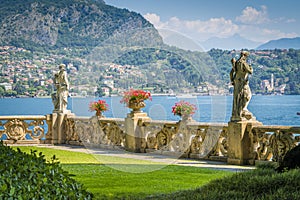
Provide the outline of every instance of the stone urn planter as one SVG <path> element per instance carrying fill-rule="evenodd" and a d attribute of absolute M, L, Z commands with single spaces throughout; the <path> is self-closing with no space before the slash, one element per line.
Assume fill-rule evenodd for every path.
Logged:
<path fill-rule="evenodd" d="M 179 116 L 181 117 L 181 121 L 188 122 L 189 121 L 193 121 L 192 116 L 191 114 L 188 114 L 184 115 Z"/>
<path fill-rule="evenodd" d="M 134 89 L 130 89 L 130 90 L 123 93 L 123 97 L 120 101 L 120 103 L 124 103 L 128 108 L 132 109 L 132 110 L 131 114 L 140 113 L 142 113 L 141 108 L 145 107 L 147 105 L 143 102 L 146 100 L 152 100 L 150 92 L 144 91 L 145 90 Z"/>
<path fill-rule="evenodd" d="M 145 101 L 140 100 L 142 101 L 131 100 L 130 102 L 129 100 L 128 106 L 131 110 L 132 108 L 132 111 L 136 113 L 137 112 L 142 112 L 141 109 L 142 108 L 143 108 L 147 105 L 143 102 Z"/>

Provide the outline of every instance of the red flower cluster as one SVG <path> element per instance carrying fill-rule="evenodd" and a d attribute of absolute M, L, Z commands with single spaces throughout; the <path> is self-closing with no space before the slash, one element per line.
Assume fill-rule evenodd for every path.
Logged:
<path fill-rule="evenodd" d="M 137 103 L 141 101 L 147 100 L 149 100 L 147 99 L 152 100 L 151 94 L 152 93 L 141 90 L 130 89 L 129 91 L 124 92 L 123 97 L 120 102 L 128 105 L 130 101 L 135 101 Z"/>
<path fill-rule="evenodd" d="M 175 115 L 181 116 L 184 115 L 190 115 L 194 114 L 196 109 L 197 109 L 195 105 L 185 101 L 181 100 L 180 102 L 175 103 L 175 104 L 172 108 L 172 113 Z"/>
<path fill-rule="evenodd" d="M 91 101 L 89 105 L 89 109 L 92 113 L 92 111 L 100 112 L 107 111 L 108 109 L 108 105 L 105 100 L 97 100 L 99 101 L 92 102 Z"/>

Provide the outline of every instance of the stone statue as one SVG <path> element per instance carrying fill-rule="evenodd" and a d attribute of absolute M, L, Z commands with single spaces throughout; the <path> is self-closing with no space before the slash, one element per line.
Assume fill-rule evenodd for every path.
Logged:
<path fill-rule="evenodd" d="M 63 112 L 67 111 L 68 98 L 69 92 L 69 83 L 67 77 L 66 69 L 66 65 L 60 63 L 59 68 L 60 71 L 54 75 L 54 83 L 56 92 L 52 94 L 52 101 L 54 106 L 54 110 L 56 111 Z"/>
<path fill-rule="evenodd" d="M 252 113 L 248 111 L 247 107 L 249 103 L 252 96 L 251 91 L 249 85 L 248 76 L 253 73 L 253 70 L 251 66 L 247 62 L 247 57 L 249 56 L 249 52 L 245 51 L 241 51 L 240 57 L 237 61 L 233 58 L 231 61 L 232 65 L 232 69 L 230 73 L 230 80 L 234 87 L 233 100 L 232 114 L 231 121 L 235 121 L 248 120 L 253 119 L 253 117 Z"/>

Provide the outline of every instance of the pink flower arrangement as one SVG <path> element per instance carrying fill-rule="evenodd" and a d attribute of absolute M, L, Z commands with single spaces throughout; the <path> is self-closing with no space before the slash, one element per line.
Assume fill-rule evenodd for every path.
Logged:
<path fill-rule="evenodd" d="M 96 113 L 102 113 L 103 111 L 107 111 L 109 107 L 108 106 L 108 105 L 105 100 L 97 100 L 99 101 L 90 102 L 89 107 L 89 111 L 96 111 Z"/>
<path fill-rule="evenodd" d="M 183 100 L 179 101 L 181 102 L 174 103 L 176 104 L 172 107 L 172 113 L 175 115 L 181 116 L 186 115 L 190 115 L 194 114 L 196 109 L 197 109 L 195 105 L 190 103 Z"/>
<path fill-rule="evenodd" d="M 141 90 L 130 89 L 129 91 L 124 92 L 123 97 L 120 102 L 126 104 L 128 106 L 130 101 L 134 101 L 136 103 L 146 100 L 152 100 L 151 94 L 152 93 Z"/>

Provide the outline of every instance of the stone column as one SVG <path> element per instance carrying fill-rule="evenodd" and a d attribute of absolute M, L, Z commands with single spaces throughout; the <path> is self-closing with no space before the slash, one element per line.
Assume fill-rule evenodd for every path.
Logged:
<path fill-rule="evenodd" d="M 48 129 L 48 130 L 45 136 L 45 140 L 43 140 L 43 143 L 46 144 L 52 144 L 52 127 L 53 129 L 52 124 L 52 114 L 47 114 L 46 117 L 46 122 Z"/>
<path fill-rule="evenodd" d="M 75 115 L 69 111 L 70 110 L 63 112 L 53 112 L 52 115 L 52 142 L 50 143 L 55 144 L 64 144 L 66 139 L 66 127 L 65 119 Z"/>
<path fill-rule="evenodd" d="M 143 152 L 145 147 L 144 148 L 143 143 L 145 140 L 145 136 L 141 126 L 140 128 L 138 123 L 139 121 L 142 122 L 149 121 L 150 119 L 147 115 L 147 113 L 139 112 L 133 112 L 129 113 L 125 119 L 125 148 L 127 151 L 134 152 L 138 153 Z"/>
<path fill-rule="evenodd" d="M 253 160 L 252 144 L 252 140 L 250 136 L 250 132 L 252 128 L 253 127 L 262 125 L 262 123 L 258 121 L 254 120 L 254 121 L 249 120 L 251 121 L 245 120 L 247 121 L 228 122 L 228 156 L 227 163 L 229 164 L 240 165 L 244 165 L 251 164 L 249 160 Z"/>

